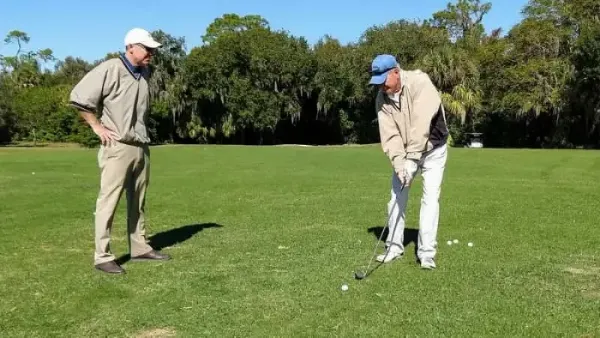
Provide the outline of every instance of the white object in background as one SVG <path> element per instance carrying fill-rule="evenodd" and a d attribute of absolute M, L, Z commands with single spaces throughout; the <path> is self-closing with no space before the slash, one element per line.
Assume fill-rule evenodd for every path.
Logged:
<path fill-rule="evenodd" d="M 470 138 L 467 142 L 467 148 L 483 148 L 482 133 L 466 133 L 466 135 Z"/>

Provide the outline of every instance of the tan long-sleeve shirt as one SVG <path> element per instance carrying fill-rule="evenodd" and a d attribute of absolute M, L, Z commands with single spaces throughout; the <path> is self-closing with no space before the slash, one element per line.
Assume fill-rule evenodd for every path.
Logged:
<path fill-rule="evenodd" d="M 420 160 L 424 153 L 446 142 L 448 134 L 441 97 L 439 93 L 427 74 L 419 70 L 407 71 L 401 69 L 401 91 L 395 99 L 380 91 L 376 99 L 376 108 L 378 119 L 381 147 L 390 160 L 395 171 L 401 174 L 406 160 Z"/>

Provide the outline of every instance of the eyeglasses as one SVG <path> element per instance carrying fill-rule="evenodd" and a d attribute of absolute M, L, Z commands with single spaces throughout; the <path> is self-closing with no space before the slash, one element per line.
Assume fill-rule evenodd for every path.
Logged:
<path fill-rule="evenodd" d="M 156 53 L 156 49 L 155 48 L 151 48 L 146 46 L 142 44 L 136 44 L 139 46 L 143 49 L 148 53 L 150 54 L 154 54 Z"/>

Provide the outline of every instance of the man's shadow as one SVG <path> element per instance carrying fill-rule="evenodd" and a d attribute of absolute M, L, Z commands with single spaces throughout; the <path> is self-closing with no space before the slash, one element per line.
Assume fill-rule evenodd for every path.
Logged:
<path fill-rule="evenodd" d="M 148 239 L 148 243 L 154 250 L 160 250 L 183 242 L 189 239 L 201 231 L 208 228 L 220 228 L 224 226 L 216 223 L 203 223 L 201 224 L 191 224 L 168 230 L 155 234 Z M 125 254 L 116 260 L 117 264 L 121 265 L 127 262 L 131 259 L 130 254 Z"/>
<path fill-rule="evenodd" d="M 403 246 L 406 248 L 410 243 L 414 243 L 414 253 L 416 257 L 418 250 L 418 238 L 419 230 L 411 228 L 405 228 L 404 231 L 403 242 Z M 368 232 L 373 234 L 378 240 L 383 233 L 382 241 L 384 244 L 389 232 L 389 229 L 386 227 L 376 226 L 368 229 Z"/>

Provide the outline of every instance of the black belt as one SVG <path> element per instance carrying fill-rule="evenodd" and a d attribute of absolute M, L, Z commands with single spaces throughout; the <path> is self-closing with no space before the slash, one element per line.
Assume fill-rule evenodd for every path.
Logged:
<path fill-rule="evenodd" d="M 139 146 L 139 147 L 143 146 L 147 146 L 149 143 L 138 141 L 126 141 L 120 140 L 119 142 L 127 145 L 134 146 Z"/>

